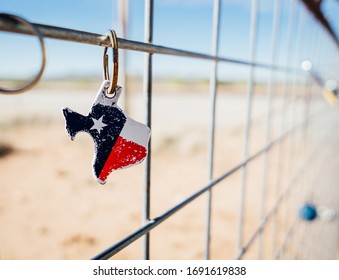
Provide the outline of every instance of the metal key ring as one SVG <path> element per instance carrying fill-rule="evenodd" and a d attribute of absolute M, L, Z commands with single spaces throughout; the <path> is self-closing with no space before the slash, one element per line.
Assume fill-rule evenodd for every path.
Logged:
<path fill-rule="evenodd" d="M 21 93 L 30 89 L 39 81 L 44 71 L 46 63 L 46 49 L 42 34 L 41 33 L 33 24 L 22 18 L 18 16 L 10 14 L 2 13 L 0 13 L 0 17 L 5 17 L 28 26 L 32 29 L 33 34 L 37 36 L 39 40 L 42 53 L 42 60 L 39 72 L 37 74 L 30 82 L 22 86 L 21 86 L 11 89 L 0 87 L 0 93 L 7 94 L 14 94 Z"/>
<path fill-rule="evenodd" d="M 107 93 L 114 96 L 110 96 L 110 97 L 114 97 L 116 92 L 118 77 L 118 43 L 115 31 L 113 30 L 109 30 L 109 32 L 107 36 L 110 38 L 112 48 L 113 60 L 113 64 L 112 69 L 113 67 L 113 74 L 112 79 L 111 81 L 109 76 L 108 61 L 108 57 L 107 53 L 108 47 L 105 47 L 104 52 L 103 58 L 104 70 L 104 79 L 110 81 L 110 85 L 108 89 L 107 88 Z"/>

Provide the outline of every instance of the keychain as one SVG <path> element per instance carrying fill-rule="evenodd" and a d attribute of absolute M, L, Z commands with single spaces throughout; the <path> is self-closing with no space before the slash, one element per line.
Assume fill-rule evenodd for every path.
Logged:
<path fill-rule="evenodd" d="M 145 125 L 130 118 L 117 106 L 117 102 L 121 93 L 122 88 L 117 85 L 118 71 L 117 72 L 118 62 L 118 49 L 116 36 L 114 31 L 110 30 L 109 36 L 113 45 L 114 70 L 112 83 L 109 79 L 108 66 L 107 46 L 104 52 L 104 80 L 100 88 L 93 104 L 87 116 L 84 116 L 67 108 L 63 108 L 63 112 L 66 122 L 66 130 L 72 141 L 76 134 L 81 131 L 89 133 L 93 138 L 95 145 L 95 154 L 93 160 L 93 172 L 94 176 L 99 183 L 105 184 L 109 174 L 114 170 L 125 168 L 141 163 L 146 158 L 150 133 L 150 129 Z"/>

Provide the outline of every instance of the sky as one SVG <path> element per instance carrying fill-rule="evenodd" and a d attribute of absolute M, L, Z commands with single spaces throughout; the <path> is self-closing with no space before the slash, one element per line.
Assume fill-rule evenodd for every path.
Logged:
<path fill-rule="evenodd" d="M 17 0 L 15 1 L 3 1 L 0 5 L 0 11 L 19 15 L 32 22 L 58 26 L 102 34 L 106 33 L 109 28 L 114 29 L 120 38 L 117 11 L 117 0 L 61 0 L 57 1 L 35 0 Z M 155 0 L 154 15 L 154 44 L 209 54 L 212 47 L 213 0 Z M 48 58 L 44 78 L 94 76 L 98 77 L 102 75 L 102 59 L 103 49 L 100 47 L 50 39 L 46 39 Z M 228 58 L 245 60 L 249 58 L 251 0 L 223 0 L 221 12 L 219 55 Z M 0 37 L 0 77 L 12 77 L 25 78 L 38 69 L 40 61 L 40 53 L 37 39 L 29 36 L 17 35 L 1 32 Z M 155 76 L 163 77 L 209 78 L 211 62 L 202 60 L 161 55 L 155 55 L 154 59 L 153 72 Z M 256 46 L 255 60 L 261 63 L 271 63 L 272 16 L 275 0 L 259 0 L 258 38 Z M 144 0 L 129 0 L 129 12 L 126 39 L 143 41 L 144 35 Z M 290 0 L 282 0 L 280 28 L 275 60 L 276 64 L 283 66 L 298 58 L 292 56 L 288 60 L 287 45 L 287 29 L 290 7 Z M 131 75 L 142 76 L 144 66 L 143 59 L 144 55 L 140 52 L 127 51 L 127 73 Z M 221 79 L 245 79 L 247 72 L 247 67 L 227 64 L 220 64 L 219 74 Z M 339 33 L 339 20 L 335 15 L 339 14 L 338 0 L 325 0 L 324 6 Z M 309 46 L 316 41 L 312 36 L 314 29 L 307 19 L 302 28 L 303 40 Z M 312 51 L 309 47 L 300 51 L 303 56 L 298 59 L 306 59 L 312 56 Z M 301 22 L 299 9 L 302 5 L 298 3 L 296 11 L 297 21 Z"/>

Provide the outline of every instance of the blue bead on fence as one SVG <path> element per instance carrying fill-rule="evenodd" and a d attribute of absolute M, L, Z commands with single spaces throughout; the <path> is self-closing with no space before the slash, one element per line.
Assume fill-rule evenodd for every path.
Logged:
<path fill-rule="evenodd" d="M 313 221 L 317 216 L 317 209 L 315 205 L 310 203 L 306 203 L 300 208 L 299 215 L 302 220 L 309 221 Z"/>

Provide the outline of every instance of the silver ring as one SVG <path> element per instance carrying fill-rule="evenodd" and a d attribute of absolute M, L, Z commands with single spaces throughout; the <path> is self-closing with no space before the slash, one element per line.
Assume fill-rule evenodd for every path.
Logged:
<path fill-rule="evenodd" d="M 23 24 L 29 26 L 32 30 L 33 34 L 37 36 L 39 40 L 42 53 L 42 61 L 39 72 L 37 74 L 33 79 L 26 84 L 22 86 L 21 86 L 11 89 L 0 87 L 0 93 L 7 94 L 14 94 L 21 93 L 30 89 L 39 81 L 44 71 L 46 63 L 46 49 L 42 34 L 41 33 L 33 24 L 22 18 L 11 14 L 1 13 L 0 12 L 0 17 L 4 17 Z"/>

